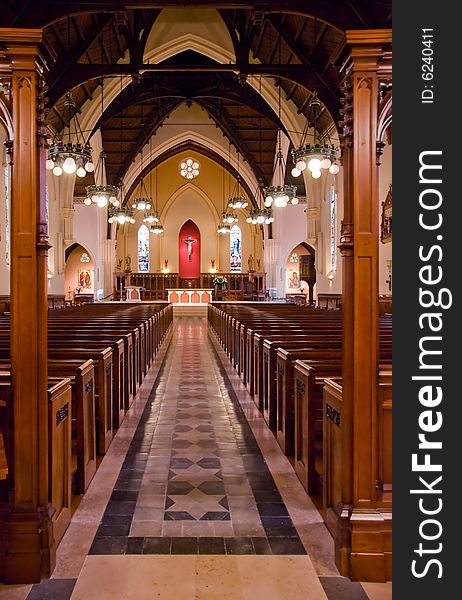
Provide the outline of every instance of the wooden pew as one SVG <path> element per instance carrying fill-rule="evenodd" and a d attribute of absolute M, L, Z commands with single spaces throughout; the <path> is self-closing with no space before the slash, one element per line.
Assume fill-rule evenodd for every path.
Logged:
<path fill-rule="evenodd" d="M 95 370 L 95 393 L 97 434 L 96 437 L 98 454 L 106 454 L 113 437 L 112 418 L 112 351 L 109 347 L 101 351 L 83 348 L 74 348 L 71 350 L 49 350 L 49 359 L 64 360 L 78 358 L 84 361 L 92 359 Z"/>
<path fill-rule="evenodd" d="M 276 436 L 278 443 L 285 454 L 290 456 L 294 454 L 295 436 L 295 400 L 294 367 L 297 360 L 309 360 L 326 358 L 341 368 L 341 340 L 336 342 L 317 340 L 320 346 L 307 349 L 278 348 L 277 353 L 276 406 Z M 325 351 L 321 354 L 317 352 L 321 347 Z M 328 350 L 330 346 L 333 351 Z"/>
<path fill-rule="evenodd" d="M 341 361 L 328 362 L 314 365 L 306 361 L 295 360 L 294 383 L 295 450 L 295 460 L 294 467 L 297 475 L 307 492 L 314 495 L 319 494 L 318 477 L 323 469 L 319 462 L 322 458 L 322 433 L 319 423 L 322 428 L 322 399 L 324 378 L 336 379 L 341 377 Z"/>
<path fill-rule="evenodd" d="M 54 360 L 48 360 L 48 370 L 49 376 L 60 377 L 67 377 L 70 382 L 72 391 L 73 425 L 76 441 L 76 480 L 75 490 L 77 494 L 84 494 L 96 472 L 97 465 L 96 448 L 96 426 L 94 365 L 92 359 L 82 363 L 79 359 L 66 361 Z"/>
<path fill-rule="evenodd" d="M 392 549 L 392 438 L 392 374 L 389 366 L 383 365 L 379 372 L 379 391 L 377 416 L 379 434 L 377 459 L 374 472 L 372 476 L 377 483 L 375 505 L 378 514 L 383 516 L 378 526 L 381 531 L 378 539 L 376 531 L 372 532 L 373 540 L 368 539 L 368 531 L 353 531 L 351 552 L 352 562 L 364 558 L 364 547 L 377 548 L 377 552 L 384 557 L 387 576 L 391 578 L 392 567 L 391 563 Z M 323 515 L 325 523 L 335 540 L 341 539 L 341 516 L 337 508 L 342 505 L 342 482 L 345 465 L 342 450 L 343 404 L 341 379 L 334 380 L 326 379 L 324 384 L 323 399 L 324 408 L 323 413 L 324 442 L 323 463 Z"/>
<path fill-rule="evenodd" d="M 50 377 L 48 393 L 49 459 L 49 500 L 55 511 L 52 517 L 54 538 L 57 545 L 62 538 L 71 520 L 71 505 L 72 501 L 71 486 L 71 460 L 72 456 L 71 439 L 71 427 L 72 399 L 71 388 L 69 379 L 58 379 L 54 380 Z"/>

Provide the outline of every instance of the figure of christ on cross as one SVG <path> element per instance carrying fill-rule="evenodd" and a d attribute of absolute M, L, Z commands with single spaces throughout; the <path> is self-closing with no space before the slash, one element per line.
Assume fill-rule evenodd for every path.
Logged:
<path fill-rule="evenodd" d="M 193 249 L 192 244 L 197 242 L 198 241 L 194 239 L 193 240 L 189 234 L 188 237 L 188 238 L 184 240 L 181 241 L 187 244 L 188 244 L 188 261 L 192 261 L 192 255 Z"/>

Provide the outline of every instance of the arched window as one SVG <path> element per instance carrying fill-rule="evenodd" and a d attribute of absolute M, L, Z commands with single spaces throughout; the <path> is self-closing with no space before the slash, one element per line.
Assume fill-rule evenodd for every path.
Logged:
<path fill-rule="evenodd" d="M 149 272 L 149 231 L 146 225 L 142 225 L 138 231 L 138 272 Z"/>
<path fill-rule="evenodd" d="M 242 272 L 242 236 L 240 227 L 238 225 L 234 225 L 231 230 L 230 235 L 230 272 Z"/>
<path fill-rule="evenodd" d="M 330 190 L 330 253 L 330 270 L 335 272 L 336 268 L 336 259 L 337 255 L 336 251 L 337 239 L 336 212 L 336 193 L 335 186 L 333 183 Z"/>

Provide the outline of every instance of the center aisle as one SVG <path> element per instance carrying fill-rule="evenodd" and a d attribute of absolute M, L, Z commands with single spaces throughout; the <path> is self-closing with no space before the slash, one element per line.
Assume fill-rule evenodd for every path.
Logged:
<path fill-rule="evenodd" d="M 174 334 L 163 368 L 144 410 L 87 557 L 72 594 L 74 600 L 116 598 L 132 599 L 222 598 L 237 599 L 264 598 L 274 600 L 286 598 L 324 600 L 326 596 L 248 423 L 234 391 L 208 336 L 206 322 L 200 319 L 180 318 L 175 324 Z"/>

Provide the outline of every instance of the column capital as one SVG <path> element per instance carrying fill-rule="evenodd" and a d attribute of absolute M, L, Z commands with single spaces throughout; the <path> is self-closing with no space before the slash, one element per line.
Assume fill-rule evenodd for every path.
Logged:
<path fill-rule="evenodd" d="M 367 30 L 346 30 L 344 43 L 339 50 L 335 61 L 339 66 L 340 72 L 347 76 L 354 72 L 372 72 L 387 78 L 391 73 L 391 61 L 392 29 L 371 29 Z"/>
<path fill-rule="evenodd" d="M 16 29 L 6 28 L 0 28 L 0 72 L 6 73 L 14 71 L 29 71 L 34 70 L 43 71 L 43 65 L 37 63 L 37 58 L 41 58 L 39 49 L 39 45 L 42 41 L 43 37 L 43 33 L 42 29 L 32 29 L 20 28 Z M 42 59 L 39 63 L 43 63 Z"/>

